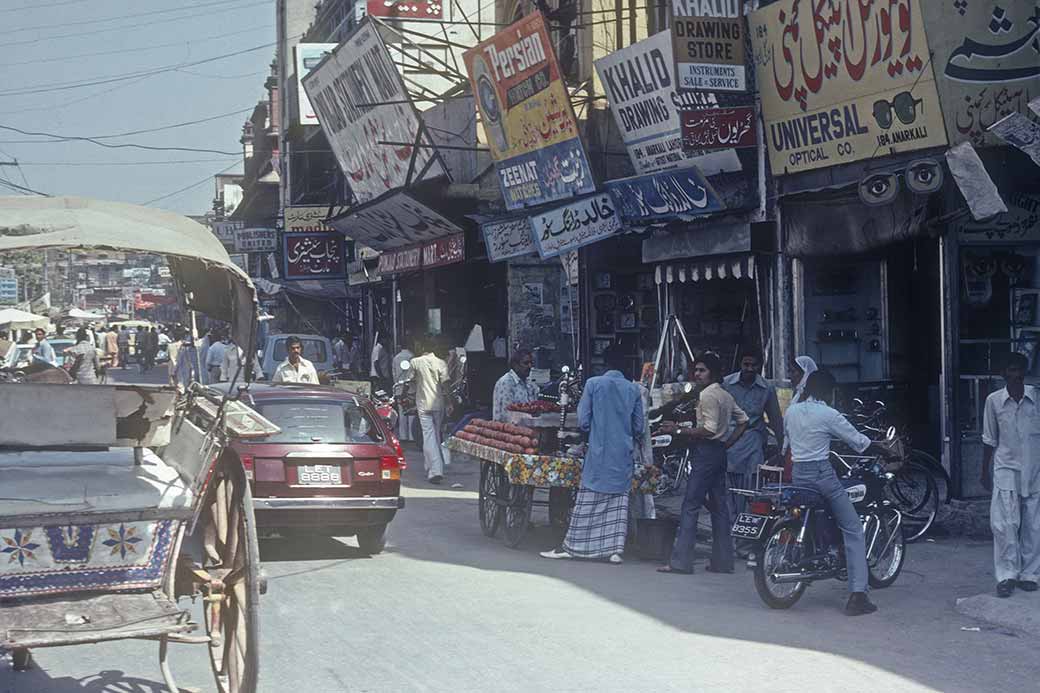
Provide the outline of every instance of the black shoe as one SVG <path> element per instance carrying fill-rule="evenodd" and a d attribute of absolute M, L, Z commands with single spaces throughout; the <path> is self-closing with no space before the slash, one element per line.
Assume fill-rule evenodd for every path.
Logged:
<path fill-rule="evenodd" d="M 1016 585 L 1018 589 L 1027 592 L 1033 592 L 1037 591 L 1040 587 L 1036 581 L 1018 580 Z"/>
<path fill-rule="evenodd" d="M 1005 580 L 998 583 L 996 589 L 996 595 L 1000 598 L 1007 598 L 1011 596 L 1015 588 L 1016 580 Z"/>
<path fill-rule="evenodd" d="M 429 483 L 433 484 L 438 485 L 442 482 L 443 478 L 441 475 L 434 475 L 428 479 Z"/>
<path fill-rule="evenodd" d="M 877 611 L 877 606 L 871 602 L 865 592 L 853 592 L 850 596 L 845 609 L 846 616 L 856 616 L 868 614 Z"/>
<path fill-rule="evenodd" d="M 717 569 L 710 563 L 706 565 L 705 570 L 710 573 L 733 574 L 735 570 L 732 568 L 725 570 L 721 570 Z"/>

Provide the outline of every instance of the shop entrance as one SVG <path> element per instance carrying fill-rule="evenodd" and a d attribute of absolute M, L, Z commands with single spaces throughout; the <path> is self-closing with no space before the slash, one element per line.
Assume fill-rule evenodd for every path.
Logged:
<path fill-rule="evenodd" d="M 797 351 L 811 356 L 820 367 L 829 369 L 840 383 L 839 406 L 848 411 L 853 398 L 887 403 L 890 423 L 911 434 L 914 446 L 940 458 L 941 431 L 941 386 L 942 352 L 939 245 L 935 239 L 920 238 L 888 246 L 883 250 L 870 255 L 809 258 L 800 261 L 801 324 L 796 326 Z"/>

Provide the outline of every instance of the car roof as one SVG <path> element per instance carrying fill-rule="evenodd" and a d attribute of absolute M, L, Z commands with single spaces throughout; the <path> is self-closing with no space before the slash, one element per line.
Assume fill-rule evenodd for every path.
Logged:
<path fill-rule="evenodd" d="M 251 383 L 248 389 L 248 394 L 255 399 L 281 399 L 306 398 L 323 399 L 337 401 L 351 401 L 370 402 L 369 398 L 359 394 L 329 386 L 310 384 L 277 384 Z M 228 383 L 221 383 L 208 386 L 223 393 L 228 392 Z"/>

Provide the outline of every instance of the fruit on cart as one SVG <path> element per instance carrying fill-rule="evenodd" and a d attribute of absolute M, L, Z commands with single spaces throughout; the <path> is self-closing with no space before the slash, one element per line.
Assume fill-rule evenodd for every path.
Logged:
<path fill-rule="evenodd" d="M 519 412 L 537 416 L 538 415 L 549 413 L 559 413 L 560 409 L 557 403 L 541 400 L 536 400 L 531 402 L 521 403 L 515 403 L 508 406 L 506 410 Z"/>

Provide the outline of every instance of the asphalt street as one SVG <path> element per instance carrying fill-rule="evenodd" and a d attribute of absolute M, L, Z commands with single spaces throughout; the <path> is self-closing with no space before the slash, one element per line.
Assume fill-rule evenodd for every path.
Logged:
<path fill-rule="evenodd" d="M 442 487 L 425 483 L 421 457 L 412 449 L 406 479 L 407 506 L 391 526 L 388 549 L 378 557 L 362 557 L 353 539 L 315 537 L 309 541 L 267 540 L 261 544 L 270 589 L 262 600 L 261 691 L 511 691 L 530 690 L 665 691 L 763 689 L 774 691 L 924 691 L 1035 690 L 1040 673 L 1034 638 L 961 617 L 954 609 L 955 599 L 992 589 L 990 546 L 984 543 L 947 540 L 911 545 L 902 576 L 892 588 L 872 593 L 880 612 L 853 620 L 843 615 L 844 586 L 836 582 L 818 583 L 789 611 L 771 611 L 758 600 L 750 573 L 667 576 L 654 573 L 655 563 L 628 558 L 623 565 L 541 559 L 537 553 L 555 542 L 543 510 L 535 509 L 535 526 L 518 550 L 482 535 L 477 518 L 477 468 L 471 464 L 452 464 Z M 99 645 L 36 651 L 33 671 L 14 673 L 7 658 L 0 660 L 0 693 L 162 692 L 155 643 L 128 641 Z M 214 690 L 205 648 L 179 644 L 172 649 L 173 668 L 183 689 Z M 1017 592 L 1014 599 L 1040 599 Z"/>

